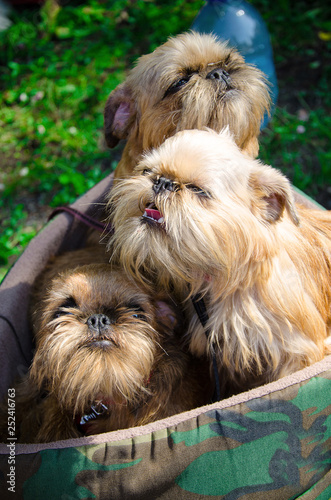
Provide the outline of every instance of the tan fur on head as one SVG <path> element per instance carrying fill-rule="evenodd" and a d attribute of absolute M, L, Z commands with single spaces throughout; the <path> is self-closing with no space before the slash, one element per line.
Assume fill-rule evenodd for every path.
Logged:
<path fill-rule="evenodd" d="M 138 285 L 126 277 L 123 272 L 103 263 L 74 266 L 75 261 L 81 263 L 84 251 L 87 263 L 93 258 L 93 248 L 68 253 L 55 259 L 38 280 L 37 286 L 39 300 L 35 302 L 33 318 L 36 349 L 29 373 L 17 388 L 16 407 L 17 436 L 20 442 L 43 442 L 80 436 L 82 432 L 94 434 L 143 424 L 208 403 L 210 395 L 209 370 L 207 366 L 193 359 L 184 346 L 182 335 L 185 324 L 182 312 L 175 306 L 167 294 L 149 294 L 144 286 Z M 91 412 L 91 407 L 100 401 L 108 406 L 108 412 L 88 423 L 88 429 L 81 430 L 74 421 Z M 0 417 L 0 435 L 2 426 Z"/>
<path fill-rule="evenodd" d="M 127 140 L 123 155 L 115 171 L 115 179 L 122 178 L 131 174 L 134 167 L 144 151 L 158 146 L 168 137 L 173 135 L 178 131 L 188 129 L 201 129 L 207 126 L 219 132 L 223 128 L 228 125 L 239 147 L 254 158 L 258 153 L 258 138 L 261 122 L 265 113 L 269 111 L 270 98 L 266 81 L 263 74 L 255 67 L 245 63 L 241 55 L 234 49 L 210 35 L 191 32 L 179 35 L 170 39 L 150 54 L 140 57 L 125 81 L 110 94 L 105 107 L 105 135 L 108 146 L 113 148 L 121 138 Z"/>
<path fill-rule="evenodd" d="M 290 183 L 280 172 L 244 155 L 235 144 L 228 130 L 221 132 L 191 130 L 180 132 L 143 158 L 131 178 L 118 183 L 113 189 L 110 200 L 113 211 L 111 216 L 115 231 L 110 247 L 127 272 L 144 281 L 157 282 L 158 286 L 176 290 L 181 296 L 197 293 L 204 294 L 210 318 L 209 325 L 211 332 L 209 347 L 198 321 L 193 321 L 190 334 L 192 351 L 200 355 L 213 344 L 218 345 L 219 365 L 225 379 L 231 380 L 238 390 L 275 379 L 321 359 L 325 352 L 325 340 L 329 332 L 331 295 L 331 213 L 319 210 L 313 211 L 295 205 Z"/>

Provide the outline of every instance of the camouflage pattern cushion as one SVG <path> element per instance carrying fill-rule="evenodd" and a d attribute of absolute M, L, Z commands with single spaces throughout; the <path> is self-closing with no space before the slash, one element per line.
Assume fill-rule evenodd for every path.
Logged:
<path fill-rule="evenodd" d="M 14 498 L 8 489 L 13 483 L 16 497 L 28 500 L 93 499 L 117 500 L 142 499 L 195 499 L 289 500 L 294 498 L 327 500 L 331 499 L 331 406 L 330 402 L 331 380 L 331 356 L 315 365 L 276 382 L 220 402 L 141 427 L 77 439 L 37 445 L 19 445 L 8 437 L 8 443 L 0 445 L 0 461 L 2 498 Z"/>

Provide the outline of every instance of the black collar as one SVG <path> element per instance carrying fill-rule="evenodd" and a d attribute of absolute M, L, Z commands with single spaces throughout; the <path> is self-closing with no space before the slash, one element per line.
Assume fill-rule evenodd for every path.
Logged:
<path fill-rule="evenodd" d="M 202 296 L 198 294 L 194 294 L 191 299 L 196 312 L 203 327 L 207 338 L 208 340 L 210 336 L 210 329 L 206 327 L 208 322 L 209 318 L 206 306 Z M 220 384 L 217 362 L 214 346 L 212 343 L 211 349 L 213 368 L 215 383 L 215 392 L 213 398 L 214 401 L 218 401 L 221 399 Z"/>

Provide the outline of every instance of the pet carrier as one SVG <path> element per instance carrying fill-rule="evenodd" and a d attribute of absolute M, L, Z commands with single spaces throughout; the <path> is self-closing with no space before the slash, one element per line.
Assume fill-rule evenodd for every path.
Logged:
<path fill-rule="evenodd" d="M 161 420 L 144 426 L 81 438 L 44 444 L 17 444 L 14 436 L 8 435 L 7 441 L 0 445 L 1 498 L 32 499 L 110 499 L 114 500 L 145 499 L 204 499 L 287 500 L 297 498 L 304 500 L 330 500 L 331 493 L 331 355 L 324 360 L 280 380 L 218 402 Z M 0 331 L 1 395 L 6 398 L 15 378 L 26 372 L 31 361 L 33 344 L 27 321 L 28 296 L 32 283 L 51 255 L 81 247 L 88 227 L 72 214 L 64 212 L 58 215 L 33 239 L 0 285 Z M 70 206 L 87 216 L 97 217 L 97 211 L 112 183 L 110 175 Z"/>

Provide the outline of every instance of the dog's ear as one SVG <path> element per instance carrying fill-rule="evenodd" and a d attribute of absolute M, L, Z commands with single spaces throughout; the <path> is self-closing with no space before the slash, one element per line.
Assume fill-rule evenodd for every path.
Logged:
<path fill-rule="evenodd" d="M 176 312 L 175 307 L 173 307 L 167 302 L 163 300 L 156 300 L 155 304 L 156 308 L 156 317 L 157 321 L 167 328 L 173 331 L 178 326 L 179 318 Z"/>
<path fill-rule="evenodd" d="M 109 148 L 115 147 L 121 139 L 126 139 L 135 118 L 136 113 L 135 104 L 131 91 L 125 82 L 116 87 L 110 94 L 105 105 L 104 116 L 104 129 L 106 142 Z"/>
<path fill-rule="evenodd" d="M 270 223 L 278 221 L 282 216 L 285 209 L 287 211 L 293 223 L 298 226 L 300 223 L 295 204 L 294 196 L 292 188 L 287 178 L 277 170 L 269 166 L 259 165 L 251 174 L 249 180 L 249 186 L 254 191 L 255 197 L 255 211 L 258 206 L 264 220 Z"/>

